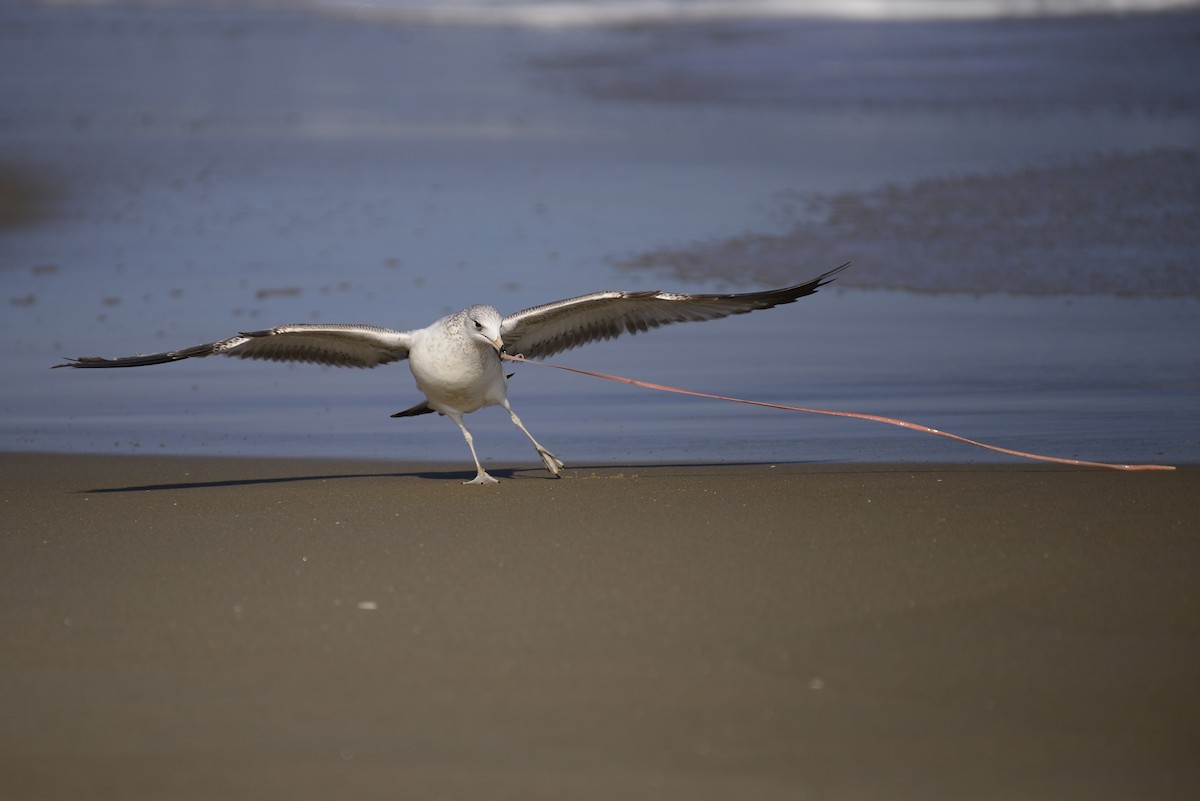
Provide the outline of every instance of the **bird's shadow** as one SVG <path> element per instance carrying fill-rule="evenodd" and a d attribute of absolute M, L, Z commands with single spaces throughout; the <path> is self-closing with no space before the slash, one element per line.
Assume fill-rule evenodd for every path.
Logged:
<path fill-rule="evenodd" d="M 454 484 L 468 481 L 475 475 L 469 471 L 455 471 L 420 470 L 413 471 L 315 474 L 264 478 L 225 479 L 210 481 L 177 482 L 117 487 L 101 487 L 76 491 L 80 494 L 102 494 L 211 489 L 217 488 L 299 483 L 313 481 L 336 481 L 360 479 L 399 478 L 414 478 Z M 694 463 L 656 463 L 648 465 L 623 465 L 607 464 L 572 466 L 570 473 L 582 476 L 586 471 L 605 470 L 634 470 L 648 468 L 661 469 L 762 466 L 759 462 Z M 542 467 L 488 468 L 489 474 L 499 479 L 526 481 L 554 481 Z"/>
<path fill-rule="evenodd" d="M 390 478 L 414 478 L 444 481 L 450 483 L 468 481 L 475 474 L 465 471 L 413 471 L 402 472 L 339 473 L 239 479 L 229 479 L 210 481 L 179 482 L 117 487 L 103 487 L 79 490 L 79 494 L 105 494 L 181 490 L 194 490 L 233 487 L 295 483 L 315 481 Z M 534 475 L 524 475 L 533 470 L 511 469 L 492 469 L 488 472 L 495 477 L 507 479 L 536 479 Z"/>

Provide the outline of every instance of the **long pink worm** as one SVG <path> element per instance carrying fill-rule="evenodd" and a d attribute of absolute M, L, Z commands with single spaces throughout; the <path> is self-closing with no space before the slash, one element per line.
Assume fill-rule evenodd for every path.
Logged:
<path fill-rule="evenodd" d="M 1148 464 L 1113 464 L 1041 455 L 988 444 L 922 425 L 886 416 L 834 410 L 818 409 L 763 402 L 684 389 L 546 362 L 529 360 L 520 355 L 501 354 L 501 358 L 507 361 L 538 365 L 654 390 L 781 410 L 860 419 L 883 423 L 942 437 L 1008 455 L 1029 459 L 1074 466 L 1091 467 L 1125 471 L 1152 471 L 1175 470 L 1175 466 Z"/>

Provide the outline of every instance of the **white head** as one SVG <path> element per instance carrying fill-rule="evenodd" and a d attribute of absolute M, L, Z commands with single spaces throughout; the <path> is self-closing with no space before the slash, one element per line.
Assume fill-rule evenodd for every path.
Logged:
<path fill-rule="evenodd" d="M 465 329 L 469 336 L 486 344 L 498 352 L 503 348 L 503 342 L 500 331 L 502 320 L 500 312 L 495 308 L 489 305 L 474 305 L 462 311 Z"/>

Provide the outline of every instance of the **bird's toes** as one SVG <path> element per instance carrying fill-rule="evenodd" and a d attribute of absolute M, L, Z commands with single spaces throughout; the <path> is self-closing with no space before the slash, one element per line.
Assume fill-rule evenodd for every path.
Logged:
<path fill-rule="evenodd" d="M 464 485 L 477 484 L 475 485 L 494 484 L 499 483 L 497 479 L 494 478 L 484 471 L 480 471 L 474 479 L 464 482 Z"/>
<path fill-rule="evenodd" d="M 558 457 L 548 451 L 543 450 L 539 450 L 539 454 L 546 468 L 552 475 L 557 476 L 560 474 L 560 470 L 566 466 Z"/>

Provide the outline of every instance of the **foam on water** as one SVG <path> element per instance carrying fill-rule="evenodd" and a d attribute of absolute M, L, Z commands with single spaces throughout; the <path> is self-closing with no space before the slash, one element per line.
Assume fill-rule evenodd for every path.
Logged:
<path fill-rule="evenodd" d="M 1003 18 L 1155 13 L 1200 7 L 1200 0 L 291 0 L 283 4 L 274 0 L 251 0 L 237 6 L 263 12 L 309 10 L 388 22 L 465 25 L 509 25 L 550 28 L 682 23 L 768 19 L 937 20 L 979 20 Z M 146 5 L 135 0 L 47 0 L 46 7 L 128 8 Z M 231 9 L 228 0 L 162 0 L 153 4 L 157 8 Z"/>
<path fill-rule="evenodd" d="M 874 20 L 984 19 L 1112 13 L 1145 13 L 1196 7 L 1196 0 L 588 0 L 573 2 L 558 0 L 311 0 L 313 8 L 371 18 L 443 24 L 493 24 L 549 27 L 650 24 L 780 18 L 826 18 Z"/>

